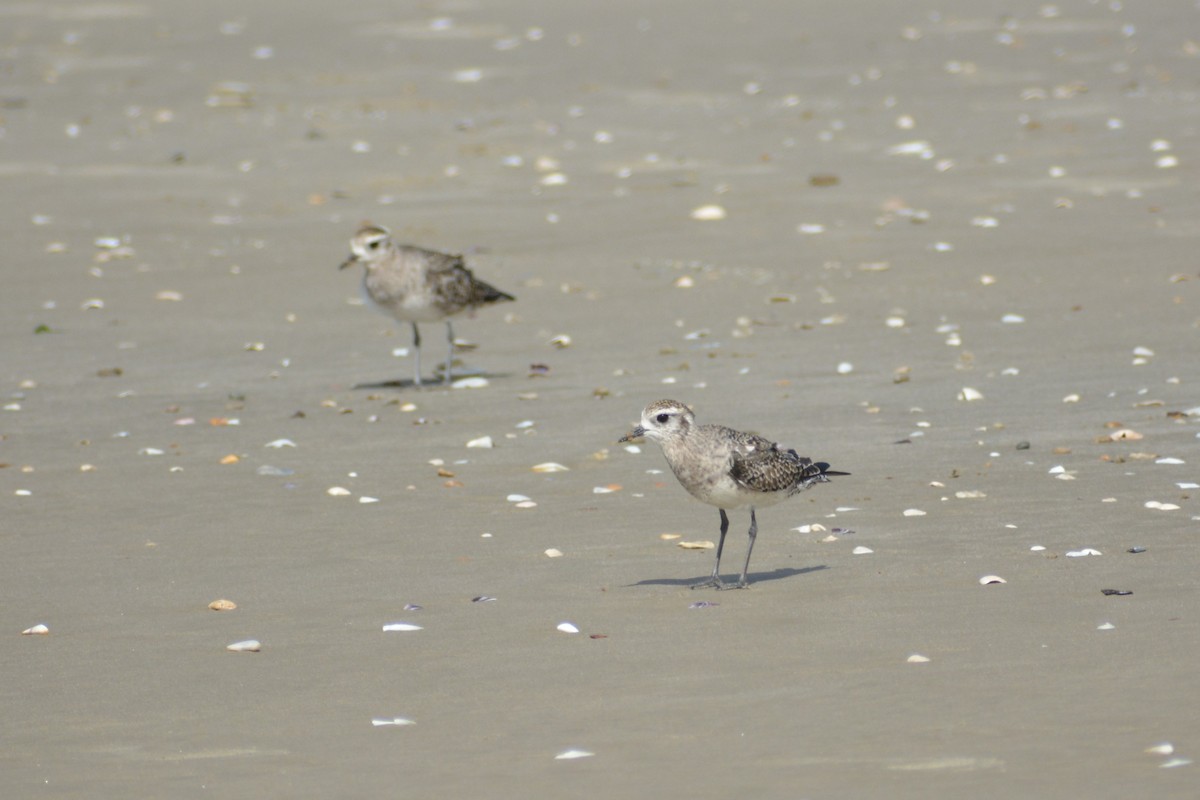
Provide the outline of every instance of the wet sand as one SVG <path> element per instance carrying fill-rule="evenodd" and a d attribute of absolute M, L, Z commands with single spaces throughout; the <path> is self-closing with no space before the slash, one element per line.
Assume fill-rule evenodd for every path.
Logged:
<path fill-rule="evenodd" d="M 1004 797 L 1194 797 L 1200 738 L 1194 674 L 1200 643 L 1196 596 L 1200 336 L 1194 11 L 1182 5 L 957 2 L 955 8 L 822 2 L 540 4 L 525 2 L 0 4 L 6 68 L 0 123 L 6 245 L 0 301 L 0 637 L 0 788 L 6 797 Z M 713 558 L 661 536 L 716 540 L 718 515 L 680 490 L 652 443 L 631 454 L 616 443 L 647 402 L 666 397 L 692 403 L 700 420 L 757 431 L 853 474 L 762 512 L 749 591 L 689 591 Z M 410 376 L 409 330 L 358 305 L 357 278 L 335 270 L 364 218 L 424 246 L 466 252 L 477 274 L 519 300 L 455 323 L 485 389 L 354 388 Z M 741 566 L 748 514 L 734 511 L 724 573 Z M 428 369 L 441 357 L 441 325 L 425 326 Z M 254 638 L 261 653 L 227 653 L 226 644 Z M 722 220 L 692 219 L 707 204 L 726 210 Z M 1105 442 L 1122 427 L 1144 438 Z M 398 620 L 424 630 L 384 634 Z M 570 471 L 533 473 L 550 460 Z"/>

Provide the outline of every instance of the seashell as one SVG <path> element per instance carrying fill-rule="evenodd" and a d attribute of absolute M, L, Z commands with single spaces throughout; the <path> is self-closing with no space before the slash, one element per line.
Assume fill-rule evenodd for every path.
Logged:
<path fill-rule="evenodd" d="M 517 502 L 514 507 L 524 509 L 533 508 L 537 506 L 537 503 L 531 500 L 524 500 L 526 501 Z"/>
<path fill-rule="evenodd" d="M 580 632 L 580 630 L 577 626 L 570 622 L 565 621 L 558 624 L 556 627 L 559 631 L 570 634 L 575 634 Z"/>
<path fill-rule="evenodd" d="M 238 652 L 259 652 L 261 649 L 261 641 L 251 639 L 236 642 L 231 644 L 226 647 L 227 651 Z"/>
<path fill-rule="evenodd" d="M 688 275 L 683 275 L 676 279 L 673 285 L 677 288 L 690 288 L 694 287 L 695 283 L 694 279 Z"/>
<path fill-rule="evenodd" d="M 685 549 L 699 549 L 703 550 L 712 549 L 716 546 L 713 542 L 706 540 L 701 541 L 682 541 L 678 542 L 678 546 Z"/>
<path fill-rule="evenodd" d="M 1098 556 L 1103 554 L 1101 552 L 1092 548 L 1083 548 L 1083 549 L 1065 552 L 1065 557 L 1082 557 L 1095 555 Z"/>
<path fill-rule="evenodd" d="M 1157 501 L 1147 501 L 1144 505 L 1144 507 L 1152 509 L 1167 511 L 1180 509 L 1180 506 L 1172 503 L 1165 503 Z"/>
<path fill-rule="evenodd" d="M 568 749 L 556 755 L 554 760 L 570 760 L 591 757 L 595 755 L 593 752 L 577 749 Z"/>
<path fill-rule="evenodd" d="M 163 455 L 165 451 L 161 449 L 149 447 L 144 447 L 137 452 L 142 455 L 154 456 Z"/>
<path fill-rule="evenodd" d="M 506 499 L 508 502 L 517 503 L 531 500 L 530 498 L 524 495 L 518 494 L 509 494 Z"/>
<path fill-rule="evenodd" d="M 988 575 L 980 578 L 978 582 L 982 585 L 999 584 L 1008 583 L 1005 579 L 996 575 Z"/>
<path fill-rule="evenodd" d="M 223 457 L 218 462 L 223 465 L 227 465 L 236 464 L 240 462 L 240 457 L 234 454 L 230 454 Z"/>
<path fill-rule="evenodd" d="M 800 223 L 797 227 L 797 231 L 802 234 L 813 235 L 824 233 L 826 230 L 826 225 L 819 223 Z"/>
<path fill-rule="evenodd" d="M 559 349 L 564 349 L 569 347 L 572 345 L 573 341 L 571 336 L 566 334 L 560 334 L 550 339 L 548 343 L 553 346 Z"/>
<path fill-rule="evenodd" d="M 917 155 L 925 159 L 929 159 L 933 157 L 934 153 L 932 146 L 927 140 L 914 140 L 889 147 L 885 152 L 889 155 Z"/>
<path fill-rule="evenodd" d="M 327 494 L 331 496 L 347 496 L 351 494 L 350 490 L 339 486 L 334 486 L 327 489 Z"/>
<path fill-rule="evenodd" d="M 1001 322 L 1007 324 L 1020 324 L 1025 322 L 1025 318 L 1023 316 L 1016 314 L 1010 313 L 1005 315 L 1001 318 Z"/>
<path fill-rule="evenodd" d="M 977 401 L 983 399 L 983 394 L 974 388 L 968 387 L 964 387 L 960 392 L 958 396 L 959 399 L 968 402 Z"/>
<path fill-rule="evenodd" d="M 97 298 L 91 298 L 82 302 L 80 307 L 82 310 L 97 309 L 103 309 L 105 306 L 104 300 Z"/>
<path fill-rule="evenodd" d="M 871 554 L 875 552 L 871 549 L 864 546 L 856 546 L 852 552 L 852 554 L 858 555 L 867 554 Z"/>
<path fill-rule="evenodd" d="M 1081 401 L 1081 396 L 1076 393 L 1072 393 L 1062 398 L 1062 403 L 1077 403 Z"/>
<path fill-rule="evenodd" d="M 566 174 L 559 172 L 545 174 L 540 178 L 539 183 L 544 186 L 558 186 L 568 184 L 568 178 Z"/>
<path fill-rule="evenodd" d="M 44 624 L 38 624 L 22 631 L 22 635 L 47 635 L 49 632 L 49 628 Z"/>
<path fill-rule="evenodd" d="M 1184 460 L 1173 457 L 1164 457 L 1155 460 L 1155 464 L 1174 465 L 1181 465 L 1186 463 Z"/>
<path fill-rule="evenodd" d="M 603 494 L 612 493 L 620 490 L 621 486 L 614 484 L 609 484 L 609 485 L 593 487 L 593 494 Z"/>
<path fill-rule="evenodd" d="M 237 604 L 230 600 L 224 598 L 215 600 L 208 604 L 208 608 L 215 611 L 227 611 L 237 609 Z"/>
<path fill-rule="evenodd" d="M 471 448 L 477 448 L 490 449 L 494 447 L 493 439 L 489 436 L 484 436 L 469 441 L 466 443 L 466 447 Z"/>
<path fill-rule="evenodd" d="M 844 375 L 852 373 L 854 369 L 854 365 L 850 362 L 842 362 L 837 365 L 836 370 L 838 374 Z"/>
<path fill-rule="evenodd" d="M 664 533 L 660 535 L 660 539 L 666 541 L 671 541 L 676 540 L 681 538 L 681 534 L 675 533 Z"/>
<path fill-rule="evenodd" d="M 264 447 L 276 448 L 293 447 L 293 448 L 297 446 L 295 442 L 286 438 L 281 438 L 272 441 L 264 445 Z"/>
<path fill-rule="evenodd" d="M 1035 545 L 1030 547 L 1030 550 L 1037 552 L 1044 551 L 1046 548 L 1040 545 Z"/>
<path fill-rule="evenodd" d="M 794 531 L 802 533 L 813 533 L 824 532 L 828 529 L 820 523 L 810 524 L 802 525 L 792 529 Z"/>
<path fill-rule="evenodd" d="M 155 299 L 162 301 L 182 301 L 183 297 L 182 293 L 172 290 L 161 290 L 155 294 Z"/>
<path fill-rule="evenodd" d="M 928 513 L 919 509 L 914 508 L 910 508 L 903 511 L 903 515 L 907 517 L 925 516 Z"/>
<path fill-rule="evenodd" d="M 700 609 L 714 607 L 719 605 L 719 602 L 710 601 L 696 601 L 689 604 L 688 609 Z"/>
<path fill-rule="evenodd" d="M 1122 428 L 1108 435 L 1108 438 L 1114 441 L 1134 441 L 1143 439 L 1144 435 L 1131 429 L 1126 428 Z"/>
<path fill-rule="evenodd" d="M 479 603 L 494 602 L 498 599 L 493 596 L 484 595 L 480 595 L 472 598 L 472 603 Z"/>
<path fill-rule="evenodd" d="M 378 498 L 373 497 L 364 495 L 359 497 L 358 502 L 361 504 L 371 504 L 380 502 Z"/>
<path fill-rule="evenodd" d="M 381 628 L 385 632 L 410 632 L 423 630 L 422 626 L 416 625 L 412 623 L 402 622 L 397 622 L 386 624 Z"/>
<path fill-rule="evenodd" d="M 563 552 L 555 548 L 550 548 L 544 551 L 544 553 L 547 557 L 552 558 L 557 558 L 563 556 Z"/>
<path fill-rule="evenodd" d="M 961 499 L 968 499 L 985 498 L 988 496 L 984 492 L 977 490 L 965 490 L 955 492 L 955 497 Z"/>
<path fill-rule="evenodd" d="M 451 388 L 458 389 L 469 389 L 484 388 L 490 384 L 486 378 L 475 376 L 477 377 L 468 377 L 457 380 L 451 383 Z"/>
<path fill-rule="evenodd" d="M 693 209 L 690 213 L 690 217 L 695 220 L 702 221 L 718 221 L 727 218 L 727 212 L 725 208 L 716 204 L 707 204 Z"/>
<path fill-rule="evenodd" d="M 1153 755 L 1172 755 L 1175 751 L 1174 746 L 1170 743 L 1166 742 L 1146 748 L 1145 753 Z"/>
<path fill-rule="evenodd" d="M 552 473 L 569 471 L 569 468 L 556 462 L 545 462 L 532 467 L 532 471 L 539 473 Z"/>
<path fill-rule="evenodd" d="M 1105 622 L 1098 626 L 1097 625 L 1097 630 L 1111 630 L 1115 629 L 1115 625 L 1109 622 Z"/>
<path fill-rule="evenodd" d="M 398 717 L 383 718 L 376 717 L 371 720 L 373 726 L 379 727 L 382 726 L 407 726 L 414 725 L 415 721 L 406 718 Z"/>
<path fill-rule="evenodd" d="M 927 663 L 932 660 L 928 657 L 923 655 L 917 654 L 913 654 L 908 657 L 907 660 L 908 663 Z"/>

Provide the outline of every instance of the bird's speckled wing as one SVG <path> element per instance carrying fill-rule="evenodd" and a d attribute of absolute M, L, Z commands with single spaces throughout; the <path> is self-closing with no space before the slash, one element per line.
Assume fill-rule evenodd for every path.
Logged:
<path fill-rule="evenodd" d="M 467 268 L 461 255 L 453 255 L 406 245 L 403 249 L 404 259 L 420 259 L 429 283 L 433 288 L 437 304 L 446 314 L 452 314 L 467 308 L 505 300 L 513 300 L 511 296 L 474 277 L 473 273 Z"/>
<path fill-rule="evenodd" d="M 793 450 L 782 450 L 777 443 L 756 435 L 731 430 L 730 434 L 736 443 L 731 460 L 730 475 L 740 485 L 751 491 L 770 493 L 779 492 L 797 492 L 816 482 L 828 480 L 823 474 L 827 465 L 812 462 L 809 458 L 801 457 Z"/>

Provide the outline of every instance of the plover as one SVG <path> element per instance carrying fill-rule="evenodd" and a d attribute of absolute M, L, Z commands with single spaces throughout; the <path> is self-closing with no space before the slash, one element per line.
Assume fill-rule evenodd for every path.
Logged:
<path fill-rule="evenodd" d="M 719 509 L 721 525 L 715 564 L 710 578 L 691 586 L 695 588 L 711 586 L 719 589 L 748 587 L 747 571 L 757 532 L 755 508 L 780 502 L 817 483 L 828 482 L 831 476 L 842 476 L 850 473 L 830 471 L 828 463 L 813 461 L 762 437 L 718 425 L 695 425 L 693 412 L 681 402 L 660 399 L 643 409 L 640 424 L 618 441 L 645 437 L 659 444 L 669 465 L 682 486 L 694 497 Z M 724 583 L 718 573 L 729 521 L 725 510 L 748 507 L 750 511 L 749 543 L 744 566 L 737 584 Z"/>
<path fill-rule="evenodd" d="M 473 313 L 476 308 L 516 298 L 476 278 L 464 263 L 463 257 L 394 242 L 385 228 L 365 224 L 350 241 L 352 255 L 339 266 L 344 269 L 358 263 L 366 265 L 362 286 L 366 296 L 381 311 L 412 326 L 415 357 L 414 386 L 422 386 L 420 359 L 421 341 L 418 322 L 446 321 L 449 348 L 443 380 L 450 382 L 454 349 L 454 335 L 450 317 L 465 311 Z"/>

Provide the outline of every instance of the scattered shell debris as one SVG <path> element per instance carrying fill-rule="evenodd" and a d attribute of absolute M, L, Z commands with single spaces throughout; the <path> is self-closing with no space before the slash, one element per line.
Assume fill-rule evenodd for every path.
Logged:
<path fill-rule="evenodd" d="M 1005 579 L 997 575 L 987 575 L 979 578 L 979 582 L 981 585 L 1000 584 L 1008 583 Z"/>
<path fill-rule="evenodd" d="M 396 622 L 383 625 L 382 630 L 385 632 L 410 632 L 423 630 L 422 626 L 406 622 Z"/>
<path fill-rule="evenodd" d="M 416 724 L 414 720 L 401 717 L 376 717 L 371 720 L 372 725 L 376 727 L 389 726 L 410 726 Z"/>
<path fill-rule="evenodd" d="M 38 624 L 21 631 L 22 635 L 45 635 L 49 634 L 49 629 L 47 625 L 43 624 Z"/>
<path fill-rule="evenodd" d="M 958 398 L 963 401 L 970 402 L 981 400 L 985 397 L 981 392 L 976 389 L 969 387 L 963 387 L 959 393 Z"/>
<path fill-rule="evenodd" d="M 928 513 L 923 510 L 915 508 L 910 508 L 903 511 L 903 516 L 910 517 L 924 516 Z"/>
<path fill-rule="evenodd" d="M 853 549 L 852 554 L 857 555 L 872 554 L 875 552 L 871 548 L 864 546 L 858 546 Z"/>
<path fill-rule="evenodd" d="M 570 634 L 575 634 L 580 632 L 580 629 L 574 624 L 568 621 L 565 621 L 558 624 L 556 628 L 558 631 Z"/>
<path fill-rule="evenodd" d="M 549 548 L 544 551 L 545 555 L 550 558 L 558 558 L 564 555 L 562 551 L 556 548 Z"/>
<path fill-rule="evenodd" d="M 715 548 L 715 544 L 711 541 L 705 540 L 701 540 L 697 541 L 679 541 L 678 546 L 684 549 L 701 550 L 706 550 Z"/>
<path fill-rule="evenodd" d="M 927 663 L 931 661 L 929 657 L 919 654 L 912 654 L 906 659 L 907 663 Z"/>
<path fill-rule="evenodd" d="M 569 468 L 557 462 L 545 462 L 536 465 L 531 468 L 535 473 L 553 473 L 569 471 Z"/>
<path fill-rule="evenodd" d="M 1067 557 L 1076 558 L 1081 557 L 1102 555 L 1101 551 L 1099 551 L 1093 548 L 1083 548 L 1079 550 L 1069 551 L 1064 554 Z"/>
<path fill-rule="evenodd" d="M 211 610 L 218 611 L 225 611 L 234 610 L 237 608 L 237 604 L 233 601 L 222 598 L 210 602 L 207 607 Z"/>
<path fill-rule="evenodd" d="M 559 753 L 555 756 L 555 760 L 571 760 L 591 757 L 595 755 L 593 752 L 579 749 L 569 749 Z"/>
<path fill-rule="evenodd" d="M 451 388 L 456 389 L 475 389 L 487 387 L 490 382 L 485 378 L 476 376 L 463 378 L 456 380 L 451 383 Z"/>
<path fill-rule="evenodd" d="M 693 220 L 704 221 L 715 221 L 724 220 L 727 216 L 727 212 L 725 208 L 719 205 L 713 204 L 699 206 L 691 211 L 690 215 Z"/>
<path fill-rule="evenodd" d="M 1179 510 L 1181 508 L 1179 505 L 1172 503 L 1166 503 L 1158 501 L 1148 501 L 1143 504 L 1145 508 L 1156 510 L 1167 511 Z"/>
<path fill-rule="evenodd" d="M 261 642 L 257 640 L 252 639 L 235 642 L 227 645 L 226 650 L 233 652 L 259 652 L 262 646 Z"/>
<path fill-rule="evenodd" d="M 333 486 L 326 490 L 326 492 L 329 496 L 333 496 L 337 497 L 342 496 L 347 496 L 351 494 L 351 491 L 342 486 Z"/>
<path fill-rule="evenodd" d="M 466 447 L 471 448 L 475 448 L 490 449 L 494 447 L 494 443 L 491 436 L 483 436 L 470 440 L 466 443 Z"/>

